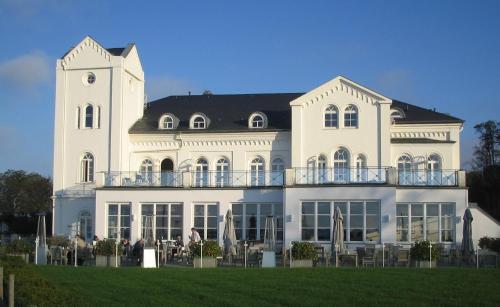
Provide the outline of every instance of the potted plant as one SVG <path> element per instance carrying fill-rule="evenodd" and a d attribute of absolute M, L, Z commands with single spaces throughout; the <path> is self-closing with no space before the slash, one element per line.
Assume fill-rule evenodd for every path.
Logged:
<path fill-rule="evenodd" d="M 216 241 L 202 241 L 196 242 L 193 246 L 193 254 L 194 256 L 193 261 L 193 265 L 195 269 L 200 267 L 207 268 L 215 268 L 217 265 L 217 260 L 216 258 L 222 255 L 221 249 Z M 201 249 L 203 252 L 203 264 L 202 262 L 201 253 Z M 201 246 L 201 242 L 203 242 L 203 246 Z"/>
<path fill-rule="evenodd" d="M 122 251 L 121 245 L 116 246 L 116 241 L 113 239 L 103 239 L 105 240 L 98 241 L 96 245 L 95 251 L 96 255 L 96 266 L 101 267 L 105 267 L 109 266 L 112 267 L 116 267 L 120 265 L 120 259 L 116 260 L 115 258 L 120 256 Z"/>
<path fill-rule="evenodd" d="M 316 261 L 317 255 L 313 244 L 309 242 L 292 242 L 292 256 L 291 267 L 313 267 L 313 261 Z"/>
<path fill-rule="evenodd" d="M 479 244 L 478 244 L 481 249 L 478 253 L 479 253 L 479 265 L 486 266 L 497 267 L 500 260 L 497 255 L 500 254 L 500 238 L 483 237 L 479 239 Z"/>
<path fill-rule="evenodd" d="M 30 244 L 23 240 L 13 240 L 7 245 L 6 250 L 7 255 L 12 256 L 16 256 L 20 257 L 28 263 L 29 263 L 29 255 L 33 250 L 34 249 Z"/>
<path fill-rule="evenodd" d="M 410 250 L 410 256 L 413 263 L 414 261 L 416 268 L 429 268 L 429 259 L 432 268 L 436 267 L 436 261 L 439 255 L 439 251 L 436 244 L 435 244 L 430 247 L 431 242 L 427 241 L 416 241 L 414 245 Z M 431 256 L 431 259 L 428 257 Z"/>

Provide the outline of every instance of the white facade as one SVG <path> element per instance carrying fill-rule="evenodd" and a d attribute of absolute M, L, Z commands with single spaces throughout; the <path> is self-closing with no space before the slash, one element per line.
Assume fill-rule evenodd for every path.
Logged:
<path fill-rule="evenodd" d="M 265 216 L 271 214 L 277 218 L 281 241 L 286 245 L 291 241 L 305 240 L 328 244 L 331 230 L 331 218 L 335 205 L 344 208 L 349 244 L 392 242 L 408 244 L 417 239 L 428 239 L 449 244 L 460 243 L 463 214 L 468 202 L 463 172 L 459 171 L 460 159 L 459 150 L 462 121 L 437 113 L 437 119 L 411 121 L 412 109 L 401 109 L 393 100 L 342 77 L 338 77 L 303 95 L 294 95 L 287 106 L 292 126 L 276 128 L 276 112 L 257 108 L 246 118 L 238 118 L 242 129 L 214 129 L 230 111 L 220 109 L 217 116 L 208 116 L 200 109 L 189 110 L 190 118 L 168 111 L 156 114 L 153 107 L 144 111 L 144 75 L 135 44 L 121 49 L 105 49 L 91 38 L 87 37 L 57 62 L 54 157 L 54 234 L 68 234 L 78 232 L 88 239 L 95 234 L 99 237 L 129 237 L 132 241 L 141 238 L 142 214 L 154 214 L 158 238 L 170 239 L 178 233 L 187 241 L 191 226 L 196 226 L 206 238 L 222 240 L 223 218 L 229 208 L 234 211 L 239 239 L 260 240 Z M 143 122 L 155 128 L 134 131 L 137 122 Z M 390 118 L 395 110 L 408 120 L 399 121 Z M 407 167 L 399 161 L 403 155 L 410 159 Z M 409 207 L 407 216 L 401 215 L 405 206 Z M 93 107 L 92 114 L 87 113 L 89 104 Z M 224 99 L 215 94 L 211 100 Z M 403 241 L 405 230 L 410 232 Z M 162 108 L 161 101 L 154 106 Z"/>

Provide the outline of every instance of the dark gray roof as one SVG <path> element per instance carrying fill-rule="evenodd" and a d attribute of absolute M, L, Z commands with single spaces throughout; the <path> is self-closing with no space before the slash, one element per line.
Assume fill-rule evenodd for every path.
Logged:
<path fill-rule="evenodd" d="M 424 144 L 435 143 L 433 144 L 442 143 L 455 143 L 455 141 L 449 140 L 438 140 L 426 138 L 391 138 L 391 143 L 396 144 Z"/>
<path fill-rule="evenodd" d="M 178 131 L 199 133 L 220 131 L 227 132 L 256 131 L 248 128 L 248 117 L 255 112 L 262 112 L 268 117 L 268 129 L 261 129 L 257 131 L 272 131 L 291 130 L 291 111 L 290 102 L 305 93 L 277 93 L 275 94 L 242 94 L 171 96 L 150 102 L 148 107 L 144 111 L 144 116 L 131 127 L 129 132 L 133 134 L 148 133 L 174 133 Z M 393 100 L 392 108 L 399 108 L 406 114 L 405 119 L 396 119 L 396 124 L 419 123 L 463 123 L 463 120 L 441 113 L 399 101 Z M 194 113 L 203 113 L 209 118 L 210 122 L 208 129 L 189 129 L 189 120 Z M 158 122 L 161 116 L 167 113 L 174 115 L 179 121 L 178 127 L 173 130 L 164 130 L 158 129 Z M 418 142 L 427 142 L 422 139 Z"/>
<path fill-rule="evenodd" d="M 405 114 L 405 119 L 396 119 L 394 123 L 408 124 L 415 123 L 413 124 L 423 123 L 463 123 L 464 120 L 442 113 L 427 109 L 403 102 L 394 99 L 391 105 L 391 109 L 397 108 L 402 110 Z"/>
<path fill-rule="evenodd" d="M 133 125 L 129 131 L 131 133 L 174 133 L 177 131 L 189 131 L 198 133 L 203 132 L 214 132 L 218 131 L 231 132 L 249 131 L 248 124 L 248 119 L 251 114 L 255 112 L 263 112 L 267 117 L 268 121 L 268 125 L 267 129 L 258 129 L 258 131 L 270 131 L 291 130 L 291 109 L 289 103 L 293 100 L 304 94 L 302 93 L 281 93 L 277 94 L 249 94 L 227 95 L 205 95 L 171 96 L 151 102 L 144 112 L 144 116 Z M 194 113 L 203 113 L 209 118 L 210 123 L 207 129 L 197 130 L 189 129 L 189 120 Z M 176 130 L 158 130 L 158 122 L 161 116 L 166 113 L 170 113 L 179 119 L 179 124 Z"/>

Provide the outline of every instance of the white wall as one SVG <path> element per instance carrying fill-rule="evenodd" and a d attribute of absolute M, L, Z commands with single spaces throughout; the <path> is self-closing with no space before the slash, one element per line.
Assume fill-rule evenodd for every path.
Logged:
<path fill-rule="evenodd" d="M 282 203 L 283 199 L 283 193 L 281 189 L 223 189 L 219 190 L 203 189 L 177 189 L 179 190 L 155 189 L 140 190 L 134 189 L 103 189 L 97 191 L 95 208 L 96 216 L 96 234 L 101 238 L 107 236 L 107 204 L 112 203 L 131 203 L 131 214 L 134 215 L 131 227 L 131 239 L 134 241 L 140 238 L 141 232 L 140 218 L 141 214 L 141 203 L 150 203 L 155 202 L 160 203 L 171 202 L 182 203 L 184 211 L 183 216 L 183 237 L 186 242 L 190 233 L 190 228 L 194 225 L 193 209 L 193 203 L 215 203 L 219 205 L 219 225 L 218 230 L 219 242 L 222 242 L 222 236 L 224 229 L 224 221 L 223 217 L 231 207 L 232 203 L 252 202 L 253 203 Z"/>
<path fill-rule="evenodd" d="M 472 228 L 472 234 L 474 245 L 478 244 L 480 238 L 486 236 L 496 238 L 500 238 L 500 223 L 493 218 L 485 212 L 475 204 L 471 203 L 469 207 L 473 217 Z"/>

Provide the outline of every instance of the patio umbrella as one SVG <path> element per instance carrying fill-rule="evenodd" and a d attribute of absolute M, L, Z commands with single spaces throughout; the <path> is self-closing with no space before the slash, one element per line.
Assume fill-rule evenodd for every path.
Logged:
<path fill-rule="evenodd" d="M 333 225 L 332 246 L 332 250 L 339 253 L 343 252 L 344 246 L 344 236 L 343 217 L 339 207 L 336 207 L 334 213 L 333 219 L 334 227 Z"/>
<path fill-rule="evenodd" d="M 474 247 L 472 237 L 472 225 L 473 217 L 468 207 L 465 211 L 463 218 L 464 223 L 463 226 L 462 250 L 463 260 L 468 264 L 473 264 L 474 260 L 473 257 L 474 251 Z"/>
<path fill-rule="evenodd" d="M 229 209 L 226 215 L 226 218 L 224 231 L 223 236 L 224 250 L 225 254 L 231 256 L 230 259 L 232 259 L 232 256 L 236 255 L 236 250 L 235 246 L 236 242 L 236 236 L 233 217 L 231 209 Z"/>

